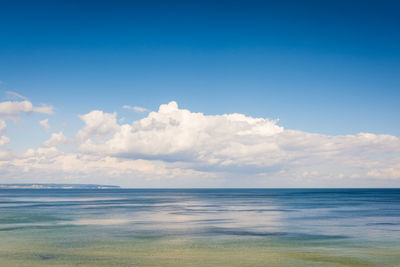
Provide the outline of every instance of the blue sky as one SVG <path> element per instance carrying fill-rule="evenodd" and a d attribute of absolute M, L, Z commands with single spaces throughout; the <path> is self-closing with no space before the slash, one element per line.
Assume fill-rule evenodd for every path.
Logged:
<path fill-rule="evenodd" d="M 271 1 L 171 2 L 133 1 L 129 4 L 116 1 L 82 1 L 38 1 L 25 3 L 17 1 L 2 1 L 0 21 L 1 38 L 0 47 L 2 89 L 16 91 L 35 101 L 49 103 L 57 107 L 59 114 L 86 112 L 97 107 L 112 111 L 124 103 L 155 108 L 160 104 L 174 99 L 187 108 L 208 113 L 222 113 L 239 112 L 255 116 L 279 118 L 286 127 L 330 134 L 356 133 L 364 131 L 399 135 L 400 63 L 399 5 L 394 1 Z"/>
<path fill-rule="evenodd" d="M 364 132 L 399 136 L 400 92 L 400 4 L 395 1 L 0 1 L 0 89 L 4 95 L 9 90 L 27 97 L 35 105 L 47 104 L 54 107 L 54 115 L 38 114 L 22 115 L 23 122 L 7 122 L 7 132 L 12 141 L 6 147 L 19 152 L 40 145 L 51 133 L 43 131 L 37 121 L 49 118 L 53 132 L 60 131 L 72 137 L 84 124 L 78 116 L 97 109 L 108 113 L 117 112 L 118 118 L 125 117 L 128 123 L 147 116 L 123 109 L 123 105 L 137 106 L 157 111 L 159 106 L 175 100 L 181 108 L 208 115 L 238 113 L 254 117 L 280 119 L 279 124 L 285 128 L 333 136 Z M 27 128 L 31 129 L 28 137 L 26 133 Z"/>

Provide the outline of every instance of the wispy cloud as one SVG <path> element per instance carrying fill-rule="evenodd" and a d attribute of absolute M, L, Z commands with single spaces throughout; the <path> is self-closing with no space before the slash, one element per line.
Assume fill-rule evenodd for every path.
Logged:
<path fill-rule="evenodd" d="M 6 91 L 6 98 L 9 99 L 19 99 L 28 100 L 28 98 L 16 92 L 10 91 Z"/>
<path fill-rule="evenodd" d="M 138 113 L 142 113 L 150 111 L 149 110 L 145 108 L 137 106 L 124 105 L 123 108 L 126 109 L 134 111 Z"/>

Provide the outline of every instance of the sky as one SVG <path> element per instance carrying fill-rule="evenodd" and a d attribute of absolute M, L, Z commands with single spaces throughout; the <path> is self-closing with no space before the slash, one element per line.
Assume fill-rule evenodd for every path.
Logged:
<path fill-rule="evenodd" d="M 0 1 L 0 183 L 36 182 L 117 184 L 126 187 L 400 187 L 400 32 L 400 3 L 396 1 L 306 1 Z"/>

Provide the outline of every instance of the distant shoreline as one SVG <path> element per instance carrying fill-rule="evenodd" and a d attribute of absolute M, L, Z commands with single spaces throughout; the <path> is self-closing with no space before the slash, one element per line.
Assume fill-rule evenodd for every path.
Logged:
<path fill-rule="evenodd" d="M 265 188 L 252 188 L 246 187 L 240 188 L 236 187 L 204 188 L 189 187 L 175 188 L 137 187 L 122 187 L 115 185 L 86 184 L 47 184 L 35 183 L 30 184 L 26 183 L 24 184 L 0 184 L 0 189 L 50 189 L 90 189 L 94 190 L 99 189 L 110 189 L 133 190 L 160 190 L 164 191 L 179 190 L 188 190 L 192 191 L 213 190 L 219 191 L 228 190 L 252 190 L 256 191 L 271 190 L 285 190 L 294 191 L 292 190 L 301 191 L 307 190 L 328 191 L 337 191 L 348 190 L 352 191 L 367 190 L 400 190 L 400 188 L 396 187 L 340 187 L 324 188 L 320 187 L 310 188 L 295 187 L 289 188 L 290 187 L 284 188 L 277 187 Z"/>
<path fill-rule="evenodd" d="M 32 184 L 0 184 L 0 189 L 119 189 L 120 187 L 121 186 L 109 185 L 87 184 L 48 184 L 34 183 Z"/>

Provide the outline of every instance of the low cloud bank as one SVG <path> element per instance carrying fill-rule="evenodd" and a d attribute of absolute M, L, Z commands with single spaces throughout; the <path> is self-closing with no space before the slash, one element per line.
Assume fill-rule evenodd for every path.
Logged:
<path fill-rule="evenodd" d="M 207 184 L 229 186 L 230 181 L 248 186 L 250 180 L 256 186 L 281 185 L 303 186 L 321 184 L 338 184 L 345 186 L 354 180 L 363 181 L 367 184 L 371 181 L 400 180 L 400 140 L 397 136 L 362 133 L 355 135 L 332 136 L 285 129 L 276 120 L 249 117 L 242 114 L 206 115 L 179 108 L 175 101 L 160 106 L 158 111 L 151 112 L 144 118 L 129 124 L 119 124 L 116 113 L 106 113 L 100 110 L 95 110 L 80 116 L 85 125 L 71 138 L 65 137 L 62 132 L 52 134 L 51 138 L 45 142 L 41 148 L 30 150 L 23 154 L 8 153 L 0 162 L 0 170 L 9 174 L 33 172 L 49 175 L 56 174 L 63 177 L 102 177 L 126 179 L 126 184 L 130 184 L 129 180 L 163 181 L 177 179 L 189 185 L 195 180 L 200 184 L 202 180 Z M 67 144 L 73 147 L 67 152 L 60 151 L 58 145 Z"/>

